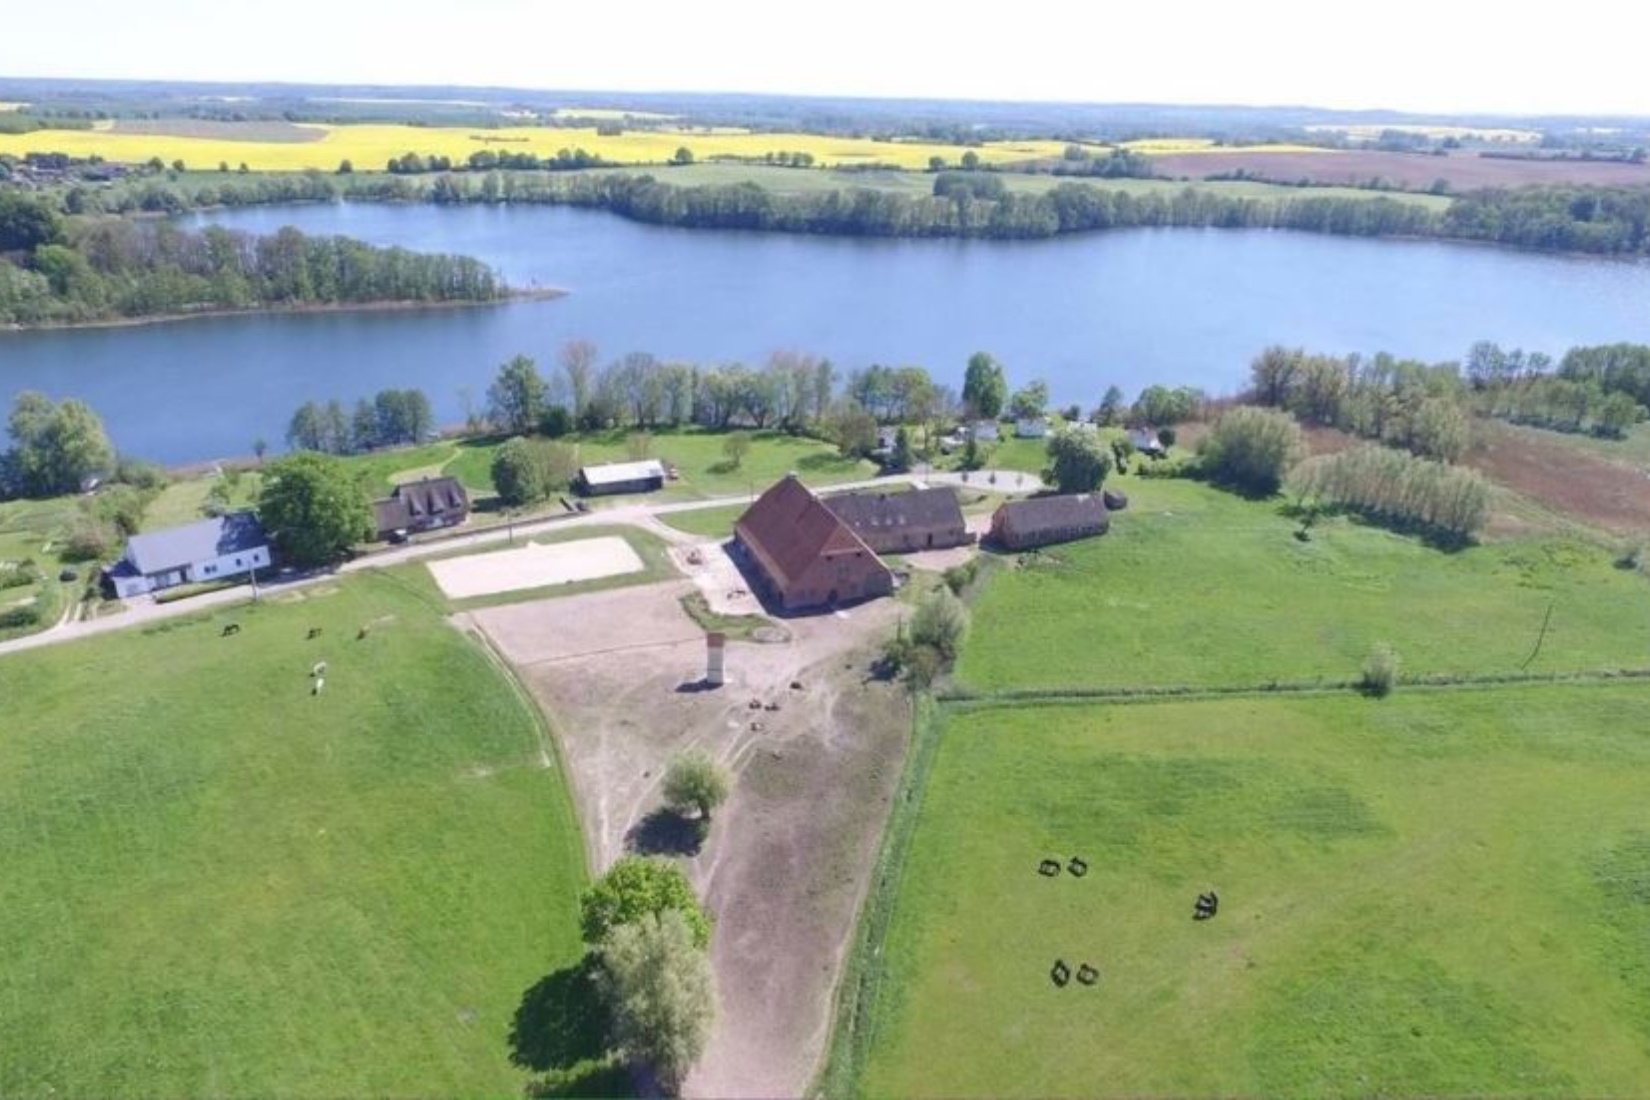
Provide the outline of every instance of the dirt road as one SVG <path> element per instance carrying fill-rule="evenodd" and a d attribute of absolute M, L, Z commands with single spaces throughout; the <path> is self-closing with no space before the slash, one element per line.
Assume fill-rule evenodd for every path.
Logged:
<path fill-rule="evenodd" d="M 553 720 L 597 872 L 630 850 L 680 856 L 717 920 L 712 959 L 718 986 L 719 1020 L 711 1046 L 687 1083 L 687 1095 L 723 1097 L 800 1096 L 818 1067 L 828 1037 L 832 996 L 874 859 L 905 748 L 910 716 L 902 687 L 870 679 L 866 668 L 873 649 L 892 631 L 899 605 L 885 599 L 838 614 L 785 620 L 787 643 L 730 645 L 725 687 L 699 691 L 705 656 L 703 633 L 680 609 L 678 599 L 694 586 L 684 581 L 474 612 L 461 620 L 484 631 Z M 735 772 L 733 794 L 718 814 L 702 851 L 659 809 L 661 777 L 672 755 L 701 748 Z"/>

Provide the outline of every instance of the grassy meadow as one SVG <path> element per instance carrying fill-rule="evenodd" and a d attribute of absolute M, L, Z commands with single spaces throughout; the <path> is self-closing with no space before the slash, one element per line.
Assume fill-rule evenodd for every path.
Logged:
<path fill-rule="evenodd" d="M 1539 652 L 1526 668 L 1533 674 L 1650 666 L 1650 585 L 1641 574 L 1616 568 L 1609 548 L 1560 538 L 1523 538 L 1446 553 L 1410 538 L 1343 518 L 1320 523 L 1305 542 L 1276 503 L 1253 503 L 1194 481 L 1129 478 L 1113 481 L 1132 498 L 1103 538 L 1048 548 L 995 578 L 974 606 L 973 635 L 957 666 L 957 682 L 968 691 L 1084 689 L 1165 686 L 1227 687 L 1356 678 L 1372 645 L 1383 641 L 1397 648 L 1406 674 L 1444 676 L 1518 673 L 1534 650 L 1549 608 L 1552 616 Z"/>
<path fill-rule="evenodd" d="M 512 1063 L 511 1022 L 528 988 L 580 956 L 576 900 L 585 877 L 581 842 L 566 789 L 531 707 L 476 646 L 450 627 L 421 592 L 392 576 L 370 575 L 244 607 L 0 659 L 5 734 L 0 737 L 0 926 L 6 929 L 8 963 L 0 971 L 0 1096 L 518 1096 L 530 1075 Z M 310 666 L 328 662 L 326 691 L 311 695 Z"/>
<path fill-rule="evenodd" d="M 1267 1095 L 1642 1095 L 1650 1077 L 1650 835 L 1642 809 L 1650 792 L 1650 684 L 1618 684 L 1413 693 L 1378 702 L 1350 696 L 955 711 L 942 720 L 879 959 L 881 994 L 860 1023 L 858 1093 L 877 1096 Z M 1052 984 L 1054 960 L 1098 968 L 1095 986 Z M 1039 859 L 1086 857 L 1086 876 L 1040 877 Z M 1214 921 L 1191 920 L 1195 895 L 1213 886 L 1222 898 Z"/>

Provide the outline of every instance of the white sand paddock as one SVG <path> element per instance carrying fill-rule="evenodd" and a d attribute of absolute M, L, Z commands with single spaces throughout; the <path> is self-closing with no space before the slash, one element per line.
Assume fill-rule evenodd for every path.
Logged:
<path fill-rule="evenodd" d="M 645 566 L 625 538 L 611 536 L 560 543 L 527 545 L 516 549 L 486 553 L 428 563 L 428 568 L 448 598 L 462 599 L 524 589 L 530 589 L 638 572 Z"/>

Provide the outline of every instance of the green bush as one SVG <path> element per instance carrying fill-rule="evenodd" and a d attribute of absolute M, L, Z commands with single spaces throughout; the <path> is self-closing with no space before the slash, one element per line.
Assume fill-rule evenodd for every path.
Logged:
<path fill-rule="evenodd" d="M 0 629 L 9 629 L 36 626 L 41 622 L 41 613 L 36 603 L 31 603 L 8 609 L 0 613 Z"/>
<path fill-rule="evenodd" d="M 1385 697 L 1391 693 L 1397 682 L 1400 664 L 1398 654 L 1388 643 L 1377 643 L 1371 650 L 1364 663 L 1360 685 L 1365 694 L 1375 697 Z"/>

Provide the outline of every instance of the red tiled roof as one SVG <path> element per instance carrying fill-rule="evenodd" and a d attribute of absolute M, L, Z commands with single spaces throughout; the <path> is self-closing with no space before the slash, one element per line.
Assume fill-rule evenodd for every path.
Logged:
<path fill-rule="evenodd" d="M 865 542 L 860 538 L 794 476 L 786 476 L 763 493 L 741 517 L 734 527 L 741 542 L 759 557 L 770 577 L 783 588 L 795 583 L 816 561 L 844 554 L 861 554 L 873 561 L 877 560 Z"/>

